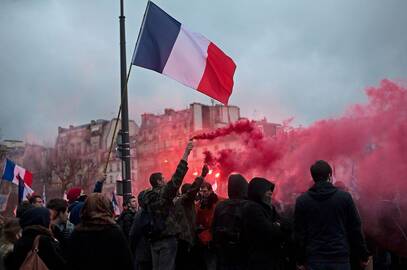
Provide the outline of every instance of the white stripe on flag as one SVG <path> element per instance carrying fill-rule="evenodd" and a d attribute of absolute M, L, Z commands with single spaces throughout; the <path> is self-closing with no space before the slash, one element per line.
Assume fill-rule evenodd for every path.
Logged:
<path fill-rule="evenodd" d="M 18 181 L 17 175 L 20 175 L 21 179 L 24 179 L 25 171 L 27 171 L 23 168 L 17 165 L 16 164 L 14 170 L 14 174 L 13 183 L 17 185 L 18 185 L 19 179 Z"/>
<path fill-rule="evenodd" d="M 181 28 L 170 55 L 162 73 L 172 78 L 189 87 L 196 89 L 200 82 L 205 70 L 207 57 L 207 51 L 210 41 L 200 34 L 198 33 L 190 32 L 181 25 Z"/>

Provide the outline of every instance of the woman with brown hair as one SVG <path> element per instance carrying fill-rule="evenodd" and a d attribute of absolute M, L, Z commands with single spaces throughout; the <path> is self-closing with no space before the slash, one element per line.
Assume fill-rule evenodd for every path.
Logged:
<path fill-rule="evenodd" d="M 92 193 L 86 200 L 81 213 L 81 221 L 73 231 L 68 249 L 68 262 L 71 269 L 80 270 L 99 269 L 97 270 L 112 269 L 132 270 L 132 262 L 131 253 L 123 233 L 114 220 L 112 207 L 110 201 L 103 195 L 99 193 Z"/>

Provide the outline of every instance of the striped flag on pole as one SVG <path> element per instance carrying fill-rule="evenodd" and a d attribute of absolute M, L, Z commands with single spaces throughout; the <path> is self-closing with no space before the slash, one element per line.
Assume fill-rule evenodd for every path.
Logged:
<path fill-rule="evenodd" d="M 236 67 L 234 61 L 213 43 L 201 34 L 189 30 L 182 24 L 149 0 L 145 13 L 132 61 L 132 64 L 161 73 L 187 86 L 197 90 L 225 104 L 227 104 L 232 92 L 234 83 L 233 79 Z"/>

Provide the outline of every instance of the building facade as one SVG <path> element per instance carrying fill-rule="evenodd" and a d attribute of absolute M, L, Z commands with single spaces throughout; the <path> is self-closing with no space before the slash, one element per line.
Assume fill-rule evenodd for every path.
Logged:
<path fill-rule="evenodd" d="M 192 103 L 188 109 L 177 111 L 170 109 L 165 109 L 163 114 L 143 114 L 139 132 L 136 141 L 136 149 L 138 160 L 138 173 L 136 181 L 136 190 L 140 191 L 145 188 L 149 187 L 149 176 L 154 172 L 162 172 L 165 178 L 169 179 L 174 171 L 180 159 L 189 138 L 194 136 L 203 132 L 209 132 L 219 128 L 225 127 L 241 119 L 239 107 L 235 106 L 213 105 L 205 105 L 198 103 Z M 238 136 L 232 134 L 215 140 L 195 141 L 193 150 L 189 158 L 189 170 L 186 181 L 191 182 L 194 177 L 199 174 L 205 157 L 204 153 L 208 151 L 215 153 L 223 149 L 233 149 L 237 150 L 243 147 Z M 276 134 L 280 125 L 269 123 L 265 120 L 257 122 L 259 127 L 264 131 L 264 134 L 272 136 Z M 219 177 L 219 174 L 214 173 L 211 178 Z"/>
<path fill-rule="evenodd" d="M 99 178 L 103 176 L 103 172 L 106 166 L 106 181 L 104 187 L 104 192 L 109 193 L 115 191 L 116 181 L 122 179 L 121 161 L 116 153 L 117 140 L 114 140 L 111 155 L 107 163 L 112 139 L 120 129 L 120 119 L 115 134 L 114 129 L 117 119 L 112 119 L 111 121 L 105 120 L 94 120 L 87 124 L 78 126 L 71 126 L 68 128 L 63 128 L 59 127 L 55 147 L 55 159 L 59 164 L 59 170 L 56 174 L 56 180 L 61 190 L 66 190 L 72 186 L 80 186 L 88 191 L 92 191 L 95 181 Z M 138 126 L 134 121 L 130 121 L 129 126 L 129 130 L 131 141 L 134 141 L 138 130 Z M 135 177 L 137 173 L 137 159 L 132 154 L 132 177 Z"/>

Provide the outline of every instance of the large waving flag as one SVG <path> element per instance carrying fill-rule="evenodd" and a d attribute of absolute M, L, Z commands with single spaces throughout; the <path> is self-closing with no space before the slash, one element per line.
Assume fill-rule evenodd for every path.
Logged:
<path fill-rule="evenodd" d="M 216 45 L 200 34 L 192 32 L 187 29 L 183 25 L 153 3 L 149 0 L 145 13 L 132 61 L 132 64 L 158 72 L 174 79 L 187 86 L 195 89 L 225 104 L 227 104 L 233 88 L 233 78 L 236 66 L 232 59 L 220 50 Z"/>

